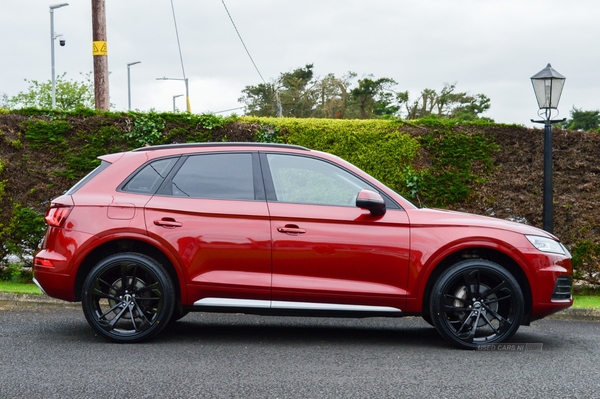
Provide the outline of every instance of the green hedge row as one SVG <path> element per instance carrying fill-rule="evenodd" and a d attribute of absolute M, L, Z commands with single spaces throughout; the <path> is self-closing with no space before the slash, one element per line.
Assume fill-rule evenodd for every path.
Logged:
<path fill-rule="evenodd" d="M 497 167 L 492 160 L 499 147 L 493 134 L 486 130 L 490 123 L 473 124 L 467 129 L 460 128 L 456 121 L 431 118 L 419 121 L 298 119 L 286 118 L 224 117 L 178 113 L 116 113 L 85 110 L 67 113 L 33 109 L 0 113 L 0 203 L 2 210 L 0 217 L 0 257 L 4 262 L 9 254 L 19 256 L 25 264 L 29 262 L 44 233 L 43 214 L 49 200 L 59 195 L 98 164 L 97 156 L 144 146 L 180 142 L 237 141 L 276 142 L 294 144 L 332 153 L 356 165 L 406 197 L 423 206 L 446 207 L 469 200 L 480 185 L 485 183 Z M 600 251 L 600 246 L 587 242 L 574 252 L 574 262 L 590 262 Z"/>

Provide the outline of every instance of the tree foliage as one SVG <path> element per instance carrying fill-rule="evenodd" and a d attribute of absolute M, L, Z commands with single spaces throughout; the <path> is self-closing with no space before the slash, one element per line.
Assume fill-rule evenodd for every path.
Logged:
<path fill-rule="evenodd" d="M 452 118 L 466 120 L 470 120 L 479 118 L 481 114 L 490 108 L 490 99 L 483 94 L 471 95 L 465 92 L 456 92 L 456 84 L 445 84 L 439 94 L 436 90 L 430 89 L 424 89 L 416 99 L 411 100 L 408 91 L 398 94 L 405 107 L 407 119 L 418 119 L 433 115 L 440 117 Z"/>
<path fill-rule="evenodd" d="M 340 119 L 375 119 L 399 117 L 409 119 L 418 119 L 432 115 L 447 118 L 470 120 L 481 118 L 481 114 L 490 108 L 490 99 L 483 94 L 471 95 L 465 92 L 456 92 L 456 84 L 447 84 L 438 92 L 432 89 L 425 89 L 415 99 L 411 98 L 408 91 L 401 92 L 396 89 L 397 83 L 394 79 L 387 77 L 375 78 L 372 74 L 358 80 L 355 72 L 349 72 L 340 78 L 331 73 L 322 77 L 314 75 L 314 64 L 308 64 L 303 67 L 283 73 L 271 83 L 262 83 L 255 86 L 246 86 L 238 101 L 246 104 L 246 115 L 265 116 L 310 117 Z"/>
<path fill-rule="evenodd" d="M 94 108 L 95 104 L 93 83 L 91 80 L 91 73 L 81 74 L 85 80 L 79 81 L 65 78 L 66 72 L 56 77 L 56 108 L 68 111 L 84 108 Z M 27 91 L 19 93 L 5 101 L 8 108 L 29 108 L 52 109 L 52 84 L 51 80 L 44 82 L 24 79 L 29 85 Z"/>
<path fill-rule="evenodd" d="M 565 129 L 578 130 L 588 131 L 597 130 L 600 126 L 600 110 L 592 110 L 586 111 L 573 107 L 570 113 L 571 118 L 561 124 L 561 127 Z"/>
<path fill-rule="evenodd" d="M 375 115 L 393 115 L 398 111 L 399 107 L 393 105 L 392 88 L 397 84 L 392 78 L 383 78 L 375 79 L 365 78 L 358 81 L 358 87 L 352 89 L 350 93 L 353 99 L 356 103 L 360 111 L 360 118 L 363 119 L 371 118 Z"/>
<path fill-rule="evenodd" d="M 9 107 L 9 98 L 7 94 L 2 92 L 0 92 L 0 109 Z"/>

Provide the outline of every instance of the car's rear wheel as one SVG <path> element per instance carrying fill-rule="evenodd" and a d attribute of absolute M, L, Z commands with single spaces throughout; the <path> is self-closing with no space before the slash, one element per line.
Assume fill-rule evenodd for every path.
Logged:
<path fill-rule="evenodd" d="M 173 314 L 175 301 L 173 285 L 167 274 L 159 264 L 151 258 L 137 253 L 121 253 L 105 258 L 94 267 L 84 282 L 82 293 L 82 305 L 85 316 L 92 328 L 101 336 L 115 342 L 138 342 L 146 339 L 158 333 L 167 325 Z"/>
<path fill-rule="evenodd" d="M 523 316 L 524 308 L 524 301 L 522 292 L 518 283 L 508 271 L 496 263 L 484 260 L 467 260 L 454 265 L 444 272 L 434 285 L 430 302 L 430 314 L 434 325 L 440 334 L 449 341 L 462 348 L 475 349 L 480 345 L 500 343 L 505 342 L 513 336 L 519 327 Z"/>

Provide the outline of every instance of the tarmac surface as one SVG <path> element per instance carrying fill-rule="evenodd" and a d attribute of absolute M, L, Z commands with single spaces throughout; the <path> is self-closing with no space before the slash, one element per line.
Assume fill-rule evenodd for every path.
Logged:
<path fill-rule="evenodd" d="M 521 328 L 507 344 L 487 346 L 479 351 L 459 350 L 443 340 L 435 330 L 419 317 L 354 319 L 275 317 L 234 314 L 191 313 L 147 342 L 136 344 L 111 344 L 95 334 L 83 316 L 80 304 L 54 300 L 43 296 L 0 294 L 0 398 L 31 399 L 100 398 L 108 399 L 141 398 L 280 398 L 425 398 L 497 399 L 597 398 L 600 391 L 600 345 L 599 322 L 588 320 L 599 315 L 577 309 L 533 322 L 530 326 Z"/>
<path fill-rule="evenodd" d="M 51 303 L 59 305 L 81 308 L 80 302 L 69 302 L 52 298 L 44 295 L 17 294 L 0 292 L 0 301 L 11 302 L 24 302 L 33 304 L 38 303 Z M 600 321 L 600 309 L 569 308 L 549 316 L 546 318 L 564 320 Z"/>

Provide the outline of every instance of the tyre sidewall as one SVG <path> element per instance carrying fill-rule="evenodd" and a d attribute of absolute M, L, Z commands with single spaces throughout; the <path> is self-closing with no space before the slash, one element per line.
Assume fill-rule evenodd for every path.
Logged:
<path fill-rule="evenodd" d="M 84 314 L 89 324 L 98 334 L 111 341 L 121 343 L 130 343 L 143 341 L 158 333 L 168 325 L 174 311 L 175 303 L 175 296 L 172 281 L 161 265 L 153 259 L 147 256 L 136 253 L 121 253 L 107 257 L 94 266 L 86 278 L 82 288 L 82 306 Z M 96 319 L 95 310 L 91 302 L 94 300 L 89 296 L 95 284 L 96 279 L 112 268 L 113 268 L 126 261 L 129 262 L 135 262 L 147 272 L 153 275 L 162 287 L 163 295 L 162 305 L 152 326 L 148 329 L 137 334 L 120 334 L 104 330 Z"/>
<path fill-rule="evenodd" d="M 513 336 L 520 326 L 524 310 L 524 299 L 521 288 L 517 281 L 510 272 L 500 265 L 490 261 L 484 260 L 466 260 L 453 265 L 440 276 L 434 285 L 430 300 L 430 313 L 433 324 L 437 331 L 448 341 L 459 347 L 467 349 L 475 349 L 482 344 L 489 344 L 505 342 Z M 514 299 L 513 322 L 511 326 L 507 332 L 496 338 L 483 342 L 467 342 L 459 338 L 452 330 L 444 319 L 444 314 L 439 309 L 443 300 L 443 293 L 447 292 L 451 284 L 455 282 L 456 277 L 466 272 L 476 270 L 493 275 L 507 281 L 510 285 L 513 292 Z"/>

